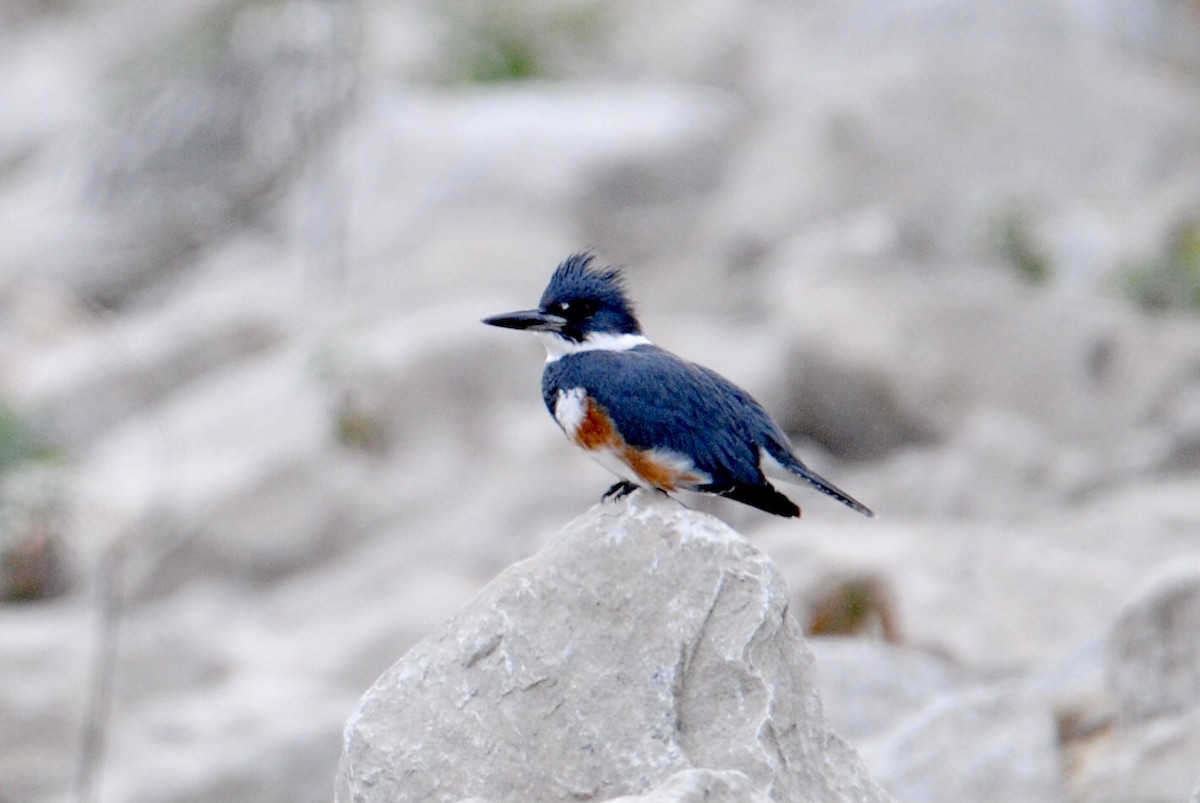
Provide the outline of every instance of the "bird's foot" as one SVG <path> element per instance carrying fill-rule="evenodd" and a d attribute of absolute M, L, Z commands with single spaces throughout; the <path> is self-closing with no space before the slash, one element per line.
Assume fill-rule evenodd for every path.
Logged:
<path fill-rule="evenodd" d="M 626 480 L 623 480 L 616 483 L 607 490 L 602 497 L 602 501 L 618 500 L 637 490 L 639 486 Z"/>

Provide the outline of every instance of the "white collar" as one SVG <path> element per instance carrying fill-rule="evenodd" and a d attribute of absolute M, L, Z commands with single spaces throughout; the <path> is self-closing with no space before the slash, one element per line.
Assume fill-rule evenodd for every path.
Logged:
<path fill-rule="evenodd" d="M 652 345 L 650 340 L 641 334 L 591 333 L 581 342 L 574 341 L 552 332 L 538 332 L 547 351 L 547 363 L 556 361 L 564 356 L 587 351 L 626 351 L 642 345 Z"/>

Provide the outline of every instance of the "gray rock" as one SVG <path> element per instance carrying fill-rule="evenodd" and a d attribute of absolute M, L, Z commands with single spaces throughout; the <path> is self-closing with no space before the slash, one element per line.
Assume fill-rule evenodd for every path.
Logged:
<path fill-rule="evenodd" d="M 607 803 L 767 803 L 767 797 L 754 791 L 752 782 L 745 774 L 738 771 L 724 771 L 689 769 L 676 773 L 644 795 L 622 797 L 612 799 Z"/>
<path fill-rule="evenodd" d="M 943 697 L 888 735 L 863 747 L 863 755 L 881 786 L 898 800 L 944 803 L 967 800 L 990 803 L 1065 803 L 1067 796 L 1057 756 L 1055 724 L 1048 708 L 1037 697 L 1012 686 L 982 688 Z"/>
<path fill-rule="evenodd" d="M 1172 567 L 1159 575 L 1121 613 L 1109 637 L 1107 663 L 1109 682 L 1116 700 L 1118 722 L 1123 726 L 1132 726 L 1161 716 L 1194 710 L 1200 703 L 1200 564 L 1190 561 L 1184 565 Z"/>
<path fill-rule="evenodd" d="M 395 277 L 395 255 L 417 248 L 419 253 L 445 237 L 455 240 L 457 254 L 474 249 L 460 237 L 465 224 L 485 235 L 492 227 L 547 229 L 576 249 L 580 241 L 620 244 L 621 250 L 607 257 L 619 261 L 684 243 L 697 226 L 698 204 L 714 189 L 737 128 L 739 104 L 725 93 L 677 83 L 582 82 L 536 83 L 434 94 L 409 91 L 377 94 L 363 100 L 352 127 L 339 143 L 338 156 L 357 195 L 348 255 L 356 273 L 371 272 L 393 281 L 431 283 L 460 291 L 485 275 L 474 261 L 449 262 L 437 271 L 406 271 Z M 510 270 L 530 270 L 530 284 L 545 281 L 545 267 L 520 260 Z M 529 246 L 512 254 L 528 259 Z"/>
<path fill-rule="evenodd" d="M 261 278 L 224 276 L 214 281 L 199 283 L 158 306 L 136 312 L 108 324 L 99 338 L 91 328 L 78 322 L 47 342 L 26 341 L 10 367 L 14 381 L 13 402 L 29 412 L 48 436 L 65 447 L 78 448 L 170 400 L 189 386 L 278 345 L 289 334 L 288 311 L 283 301 L 265 291 Z M 79 398 L 87 398 L 89 403 L 81 406 Z"/>
<path fill-rule="evenodd" d="M 788 612 L 787 592 L 773 564 L 723 523 L 665 500 L 638 493 L 624 503 L 599 505 L 575 521 L 535 556 L 506 570 L 444 625 L 382 675 L 349 720 L 337 786 L 337 801 L 454 800 L 481 794 L 495 800 L 601 799 L 640 794 L 651 800 L 697 800 L 706 788 L 723 800 L 886 801 L 851 747 L 827 729 L 817 689 L 812 658 Z M 679 776 L 688 769 L 724 771 L 716 774 Z"/>
<path fill-rule="evenodd" d="M 866 638 L 822 637 L 808 641 L 817 661 L 822 699 L 828 720 L 837 733 L 855 742 L 878 735 L 897 725 L 937 698 L 962 688 L 969 679 L 967 673 L 944 658 L 931 653 Z"/>
<path fill-rule="evenodd" d="M 1171 718 L 1163 718 L 1108 734 L 1074 783 L 1073 798 L 1091 803 L 1154 803 L 1183 800 L 1196 774 L 1196 760 L 1200 753 L 1200 713 L 1193 712 L 1187 715 Z"/>
<path fill-rule="evenodd" d="M 1105 32 L 1111 40 L 1131 51 L 1169 65 L 1174 69 L 1187 68 L 1193 71 L 1200 71 L 1200 49 L 1196 45 L 1200 32 L 1200 16 L 1195 5 L 1184 0 L 1165 0 L 1144 4 L 1128 4 L 1113 0 L 1096 4 L 1107 24 Z"/>
<path fill-rule="evenodd" d="M 222 10 L 199 18 L 193 28 L 180 34 L 183 41 L 205 40 L 209 44 L 181 57 L 182 47 L 157 43 L 135 57 L 137 71 L 167 78 L 132 101 L 133 109 L 97 149 L 80 215 L 88 221 L 65 264 L 50 274 L 101 304 L 120 304 L 171 272 L 192 265 L 198 251 L 247 226 L 262 222 L 279 192 L 298 178 L 301 168 L 332 135 L 352 104 L 357 76 L 349 49 L 355 13 L 344 5 L 322 1 L 268 4 L 258 8 Z"/>
<path fill-rule="evenodd" d="M 789 17 L 771 7 L 772 20 L 749 51 L 745 85 L 770 108 L 745 135 L 745 147 L 720 203 L 733 235 L 774 243 L 797 229 L 810 233 L 851 220 L 867 209 L 890 221 L 889 252 L 914 256 L 925 267 L 936 257 L 948 257 L 958 270 L 964 253 L 980 253 L 990 221 L 1016 202 L 1037 210 L 1042 202 L 1077 209 L 1104 222 L 1105 234 L 1092 240 L 1135 238 L 1130 224 L 1152 205 L 1156 216 L 1169 206 L 1182 213 L 1170 184 L 1197 164 L 1183 144 L 1197 129 L 1184 96 L 1195 91 L 1189 83 L 1163 80 L 1163 69 L 1125 56 L 1112 46 L 1094 47 L 1062 28 L 1074 27 L 1057 2 L 1006 3 L 1002 9 L 974 2 L 897 4 L 884 14 L 872 3 L 823 4 L 819 12 Z M 1155 140 L 1171 166 L 1151 171 L 1129 144 Z M 1091 280 L 1100 280 L 1122 263 L 1118 250 L 1104 248 L 1105 262 L 1088 266 Z M 843 251 L 832 262 L 840 272 L 857 255 Z M 1106 223 L 1114 202 L 1126 212 Z M 1098 196 L 1103 193 L 1105 205 L 1078 203 Z M 1061 29 L 1063 36 L 1047 36 L 1047 26 Z M 1012 48 L 992 46 L 1010 36 Z M 783 45 L 806 40 L 806 48 Z"/>

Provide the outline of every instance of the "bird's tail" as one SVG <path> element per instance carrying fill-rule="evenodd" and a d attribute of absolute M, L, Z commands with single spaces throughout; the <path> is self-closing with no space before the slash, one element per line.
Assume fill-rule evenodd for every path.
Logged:
<path fill-rule="evenodd" d="M 812 486 L 821 492 L 835 499 L 856 511 L 868 517 L 874 517 L 874 512 L 856 499 L 807 467 L 788 451 L 781 454 L 769 454 L 773 462 L 786 473 L 771 472 L 781 479 L 789 480 L 800 479 Z"/>

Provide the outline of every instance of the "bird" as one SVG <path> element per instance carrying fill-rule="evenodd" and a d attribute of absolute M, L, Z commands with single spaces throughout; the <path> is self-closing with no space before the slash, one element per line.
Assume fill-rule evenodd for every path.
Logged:
<path fill-rule="evenodd" d="M 641 486 L 668 494 L 690 491 L 724 497 L 781 517 L 800 517 L 801 508 L 768 481 L 767 477 L 808 485 L 867 517 L 875 516 L 872 510 L 806 466 L 796 455 L 787 434 L 749 393 L 714 371 L 655 346 L 642 332 L 621 268 L 598 265 L 592 252 L 572 253 L 556 267 L 536 308 L 485 317 L 482 322 L 491 326 L 534 332 L 541 338 L 547 355 L 542 377 L 543 403 L 569 439 L 620 479 L 605 492 L 602 500 L 620 499 Z"/>

